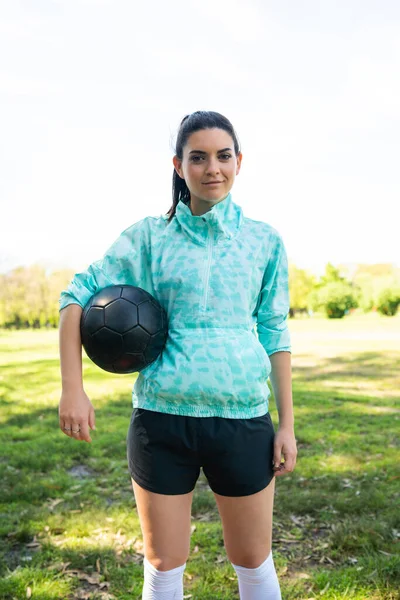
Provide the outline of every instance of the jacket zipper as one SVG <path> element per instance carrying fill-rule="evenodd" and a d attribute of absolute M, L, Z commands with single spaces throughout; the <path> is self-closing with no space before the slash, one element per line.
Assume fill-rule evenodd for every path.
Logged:
<path fill-rule="evenodd" d="M 213 239 L 213 231 L 212 227 L 209 223 L 208 225 L 210 233 L 208 248 L 208 260 L 206 272 L 204 290 L 203 301 L 203 305 L 202 309 L 204 312 L 206 311 L 208 292 L 210 273 L 212 257 Z"/>

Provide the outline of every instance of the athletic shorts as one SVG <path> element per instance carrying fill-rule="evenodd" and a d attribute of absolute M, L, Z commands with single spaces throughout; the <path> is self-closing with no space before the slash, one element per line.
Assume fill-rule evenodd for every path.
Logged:
<path fill-rule="evenodd" d="M 126 438 L 128 466 L 131 477 L 142 487 L 153 492 L 169 495 L 186 494 L 193 490 L 202 468 L 211 490 L 222 496 L 245 496 L 253 494 L 265 488 L 274 477 L 273 464 L 274 429 L 269 412 L 259 417 L 243 419 L 216 417 L 197 417 L 176 415 L 134 408 Z"/>

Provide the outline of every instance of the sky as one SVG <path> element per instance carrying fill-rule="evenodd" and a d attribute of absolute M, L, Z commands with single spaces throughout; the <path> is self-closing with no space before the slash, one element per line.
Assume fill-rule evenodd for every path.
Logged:
<path fill-rule="evenodd" d="M 400 262 L 399 222 L 400 212 L 400 3 L 395 0 L 288 0 L 284 2 L 260 0 L 223 0 L 138 2 L 134 0 L 5 0 L 0 3 L 0 273 L 21 265 L 42 264 L 49 268 L 70 267 L 79 272 L 101 256 L 125 228 L 147 216 L 166 214 L 172 203 L 173 145 L 181 118 L 196 110 L 214 110 L 227 116 L 237 132 L 243 154 L 242 167 L 232 189 L 232 200 L 241 206 L 245 216 L 271 224 L 282 235 L 290 262 L 321 275 L 326 264 Z"/>

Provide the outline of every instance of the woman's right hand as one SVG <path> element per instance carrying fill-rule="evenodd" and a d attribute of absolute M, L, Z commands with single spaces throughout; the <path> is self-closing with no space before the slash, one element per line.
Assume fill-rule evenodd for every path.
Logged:
<path fill-rule="evenodd" d="M 95 418 L 94 407 L 83 389 L 76 390 L 65 390 L 63 389 L 59 405 L 59 425 L 64 434 L 77 440 L 91 442 L 92 440 L 89 431 L 89 426 L 93 431 L 95 428 Z M 81 429 L 78 432 L 71 431 Z M 70 431 L 63 429 L 68 428 Z"/>

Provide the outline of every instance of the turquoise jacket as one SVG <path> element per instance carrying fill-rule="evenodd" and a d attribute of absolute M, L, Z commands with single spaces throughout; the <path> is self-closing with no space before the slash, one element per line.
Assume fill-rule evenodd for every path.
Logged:
<path fill-rule="evenodd" d="M 169 224 L 167 215 L 145 217 L 125 230 L 100 260 L 91 264 L 86 271 L 76 274 L 60 298 L 60 309 L 74 302 L 83 308 L 91 296 L 101 288 L 116 284 L 138 285 L 154 296 L 166 310 L 168 317 L 168 335 L 164 349 L 157 359 L 138 374 L 132 393 L 132 406 L 179 415 L 206 417 L 251 418 L 268 413 L 269 388 L 267 380 L 271 371 L 270 355 L 279 351 L 291 351 L 290 336 L 287 320 L 289 308 L 288 273 L 287 255 L 280 234 L 268 224 L 245 217 L 240 206 L 234 203 L 230 194 L 201 216 L 193 215 L 188 205 L 179 200 L 174 218 Z"/>

